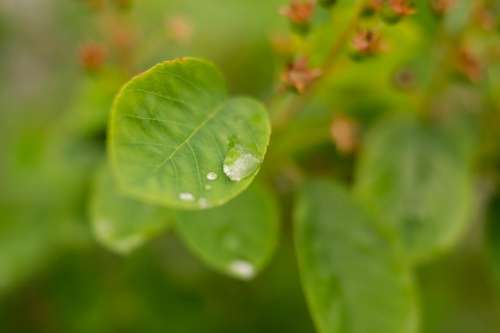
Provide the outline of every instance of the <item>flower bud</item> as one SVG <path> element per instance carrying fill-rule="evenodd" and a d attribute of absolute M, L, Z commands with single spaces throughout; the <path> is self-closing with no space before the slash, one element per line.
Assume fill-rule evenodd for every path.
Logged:
<path fill-rule="evenodd" d="M 330 135 L 332 140 L 335 144 L 338 151 L 344 154 L 352 154 L 357 148 L 359 144 L 359 127 L 357 122 L 353 119 L 345 115 L 339 115 L 333 119 L 330 128 Z"/>
<path fill-rule="evenodd" d="M 380 34 L 372 30 L 368 30 L 358 31 L 352 40 L 353 53 L 352 51 L 352 57 L 356 60 L 375 55 L 381 52 L 383 48 Z"/>
<path fill-rule="evenodd" d="M 312 18 L 316 4 L 316 0 L 291 0 L 290 4 L 281 8 L 279 12 L 283 16 L 287 17 L 292 25 L 292 27 L 298 31 L 303 33 L 308 31 Z"/>
<path fill-rule="evenodd" d="M 407 16 L 413 15 L 416 11 L 412 4 L 411 5 L 411 0 L 386 0 L 385 4 L 382 11 L 382 16 L 384 20 L 388 23 L 397 23 L 403 18 Z"/>
<path fill-rule="evenodd" d="M 85 70 L 93 72 L 98 71 L 102 66 L 105 60 L 106 54 L 103 46 L 95 42 L 89 42 L 80 46 L 79 55 L 81 65 Z"/>
<path fill-rule="evenodd" d="M 286 88 L 290 88 L 297 92 L 301 94 L 321 75 L 321 70 L 317 68 L 311 68 L 309 67 L 307 58 L 302 57 L 289 64 L 287 68 L 283 74 L 281 79 L 283 83 Z"/>

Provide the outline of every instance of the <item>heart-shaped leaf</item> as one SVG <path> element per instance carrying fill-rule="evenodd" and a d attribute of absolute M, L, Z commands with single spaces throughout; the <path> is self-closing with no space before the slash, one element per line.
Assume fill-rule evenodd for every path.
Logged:
<path fill-rule="evenodd" d="M 407 250 L 409 257 L 416 261 L 426 259 L 451 247 L 461 234 L 468 220 L 471 203 L 471 181 L 468 168 L 468 162 L 458 141 L 463 139 L 455 135 L 451 136 L 445 131 L 419 124 L 411 119 L 394 119 L 383 122 L 367 136 L 365 148 L 362 153 L 357 175 L 356 192 L 382 216 L 381 222 L 393 229 L 399 234 Z"/>
<path fill-rule="evenodd" d="M 328 181 L 315 181 L 306 184 L 300 196 L 295 213 L 295 239 L 302 282 L 313 318 L 320 333 L 405 333 L 416 332 L 417 320 L 414 290 L 411 276 L 396 246 L 379 232 L 374 221 L 364 210 L 343 188 Z"/>
<path fill-rule="evenodd" d="M 146 200 L 181 209 L 200 209 L 222 205 L 240 193 L 251 183 L 259 168 L 269 143 L 270 125 L 267 112 L 261 104 L 249 98 L 227 98 L 225 83 L 219 71 L 209 62 L 192 58 L 183 58 L 162 63 L 129 81 L 115 99 L 109 132 L 110 140 L 110 153 L 114 172 L 122 189 L 131 195 Z"/>
<path fill-rule="evenodd" d="M 147 205 L 143 203 L 129 198 L 120 193 L 117 189 L 113 178 L 107 167 L 103 167 L 97 175 L 95 187 L 90 203 L 90 210 L 91 220 L 97 240 L 105 246 L 114 251 L 121 254 L 127 254 L 167 228 L 173 220 L 173 213 L 169 210 L 163 207 Z"/>
<path fill-rule="evenodd" d="M 256 184 L 254 184 L 240 196 L 223 206 L 203 211 L 179 212 L 177 216 L 176 228 L 189 248 L 210 266 L 226 274 L 243 279 L 250 279 L 268 262 L 276 246 L 279 227 L 279 217 L 277 205 L 271 193 Z"/>

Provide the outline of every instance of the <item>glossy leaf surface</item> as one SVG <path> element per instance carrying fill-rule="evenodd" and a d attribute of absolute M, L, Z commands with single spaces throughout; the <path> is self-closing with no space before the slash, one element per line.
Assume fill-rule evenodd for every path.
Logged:
<path fill-rule="evenodd" d="M 112 113 L 110 132 L 110 153 L 114 172 L 122 189 L 128 193 L 141 199 L 176 208 L 196 210 L 223 204 L 242 192 L 251 182 L 259 168 L 253 166 L 250 173 L 234 172 L 245 177 L 230 179 L 224 172 L 224 162 L 227 154 L 234 146 L 243 147 L 244 151 L 252 156 L 252 163 L 263 160 L 270 138 L 270 126 L 266 110 L 260 103 L 248 98 L 228 98 L 224 80 L 216 67 L 207 61 L 191 58 L 183 58 L 162 63 L 129 81 L 117 96 Z M 249 170 L 245 166 L 246 159 L 235 165 L 239 168 Z M 217 178 L 213 180 L 208 179 L 208 174 L 216 174 Z"/>

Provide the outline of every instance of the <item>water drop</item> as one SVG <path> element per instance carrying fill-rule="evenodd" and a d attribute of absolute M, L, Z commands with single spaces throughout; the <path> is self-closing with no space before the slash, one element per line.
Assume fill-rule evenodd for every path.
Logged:
<path fill-rule="evenodd" d="M 179 194 L 179 199 L 183 201 L 194 201 L 194 195 L 191 193 L 187 192 L 183 192 Z"/>
<path fill-rule="evenodd" d="M 257 170 L 261 163 L 260 159 L 255 156 L 247 149 L 240 145 L 236 145 L 230 149 L 227 153 L 225 157 L 223 168 L 224 173 L 233 181 L 239 181 L 253 174 Z"/>
<path fill-rule="evenodd" d="M 133 235 L 131 236 L 126 238 L 115 240 L 114 239 L 113 245 L 112 247 L 118 252 L 123 254 L 127 254 L 138 247 L 139 246 L 145 241 L 143 236 L 141 235 Z"/>
<path fill-rule="evenodd" d="M 213 181 L 217 179 L 218 177 L 217 173 L 213 172 L 208 172 L 210 173 L 207 173 L 206 177 L 208 180 Z"/>
<path fill-rule="evenodd" d="M 207 208 L 209 206 L 208 201 L 206 198 L 200 198 L 198 201 L 198 203 L 201 209 L 202 208 Z"/>
<path fill-rule="evenodd" d="M 207 184 L 205 186 L 206 191 L 207 190 L 211 190 L 212 188 L 212 186 Z"/>
<path fill-rule="evenodd" d="M 97 234 L 97 238 L 103 243 L 118 253 L 127 254 L 140 245 L 145 241 L 142 235 L 120 236 L 116 230 L 113 223 L 107 219 L 98 219 L 95 224 L 95 229 Z"/>
<path fill-rule="evenodd" d="M 253 278 L 255 274 L 255 269 L 253 265 L 247 261 L 240 260 L 236 260 L 229 265 L 229 270 L 234 274 L 243 279 L 248 280 Z"/>

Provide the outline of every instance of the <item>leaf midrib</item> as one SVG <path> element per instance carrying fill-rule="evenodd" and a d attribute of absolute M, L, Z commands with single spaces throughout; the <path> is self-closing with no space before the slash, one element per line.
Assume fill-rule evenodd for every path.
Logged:
<path fill-rule="evenodd" d="M 201 129 L 221 111 L 222 107 L 221 106 L 225 103 L 220 103 L 213 111 L 209 113 L 207 117 L 197 126 L 193 129 L 191 133 L 177 146 L 156 168 L 156 170 L 157 170 L 161 168 L 173 158 L 177 152 L 195 136 Z"/>

